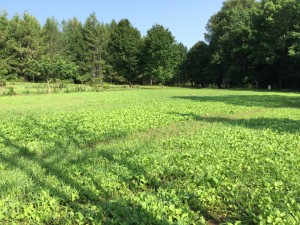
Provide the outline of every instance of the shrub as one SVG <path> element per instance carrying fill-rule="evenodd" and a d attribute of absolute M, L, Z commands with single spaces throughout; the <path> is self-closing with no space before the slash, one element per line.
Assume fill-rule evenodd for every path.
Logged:
<path fill-rule="evenodd" d="M 6 86 L 6 82 L 4 78 L 0 76 L 0 87 L 2 87 Z"/>
<path fill-rule="evenodd" d="M 16 95 L 16 93 L 13 87 L 9 87 L 7 88 L 8 90 L 7 91 L 2 94 L 4 95 L 8 95 L 9 96 Z"/>

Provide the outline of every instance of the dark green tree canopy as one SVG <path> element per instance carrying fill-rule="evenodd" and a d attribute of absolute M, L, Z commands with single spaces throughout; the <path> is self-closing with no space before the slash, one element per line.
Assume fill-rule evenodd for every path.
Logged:
<path fill-rule="evenodd" d="M 226 80 L 231 82 L 240 83 L 244 77 L 248 75 L 250 64 L 248 60 L 249 50 L 249 45 L 253 38 L 254 33 L 253 30 L 252 18 L 254 14 L 257 4 L 255 0 L 231 0 L 225 2 L 221 10 L 210 19 L 207 25 L 207 30 L 206 39 L 209 43 L 211 51 L 211 62 L 222 69 L 222 72 L 216 76 L 216 80 Z"/>
<path fill-rule="evenodd" d="M 61 33 L 59 28 L 59 24 L 55 18 L 47 18 L 47 19 L 42 29 L 42 34 L 43 50 L 43 54 L 55 54 L 62 53 L 62 47 L 63 49 L 62 42 L 62 33 Z"/>
<path fill-rule="evenodd" d="M 222 9 L 210 19 L 207 28 L 206 40 L 208 41 L 211 52 L 211 62 L 210 69 L 214 64 L 214 70 L 210 70 L 215 74 L 216 79 L 232 85 L 240 85 L 243 83 L 255 83 L 257 87 L 266 87 L 268 83 L 283 89 L 284 83 L 291 84 L 291 80 L 298 77 L 292 74 L 297 74 L 298 68 L 296 61 L 299 43 L 299 30 L 300 12 L 299 1 L 295 0 L 264 0 L 260 1 L 250 0 L 229 0 L 224 2 Z"/>
<path fill-rule="evenodd" d="M 25 13 L 22 18 L 18 15 L 15 15 L 10 21 L 8 27 L 8 31 L 9 39 L 7 43 L 7 51 L 10 59 L 8 63 L 10 68 L 11 68 L 9 72 L 10 76 L 21 76 L 25 78 L 29 79 L 34 76 L 32 72 L 35 68 L 32 68 L 32 60 L 36 60 L 39 58 L 41 50 L 41 27 L 39 23 L 36 18 L 27 13 Z"/>
<path fill-rule="evenodd" d="M 126 19 L 105 24 L 98 21 L 94 12 L 82 24 L 76 17 L 60 23 L 54 18 L 48 18 L 42 26 L 37 19 L 28 13 L 21 15 L 16 14 L 9 20 L 6 13 L 0 13 L 0 75 L 2 80 L 16 80 L 20 78 L 32 81 L 45 81 L 47 76 L 41 72 L 40 66 L 44 60 L 61 58 L 66 64 L 73 63 L 77 69 L 75 75 L 61 76 L 65 79 L 72 79 L 76 82 L 80 83 L 97 81 L 102 83 L 105 81 L 117 83 L 137 83 L 150 84 L 154 83 L 183 85 L 188 82 L 194 85 L 228 87 L 242 87 L 255 86 L 259 88 L 265 88 L 271 84 L 273 88 L 300 89 L 300 0 L 228 0 L 223 3 L 221 10 L 211 17 L 207 25 L 206 42 L 198 42 L 187 52 L 185 46 L 176 42 L 171 32 L 163 26 L 157 24 L 148 30 L 146 37 L 142 37 L 139 31 Z"/>
<path fill-rule="evenodd" d="M 148 75 L 150 79 L 154 79 L 163 84 L 172 78 L 175 72 L 176 64 L 177 63 L 176 59 L 179 54 L 179 50 L 176 46 L 175 39 L 169 30 L 158 24 L 152 27 L 147 33 L 144 43 L 144 50 L 143 54 L 145 65 L 145 71 L 147 75 Z"/>
<path fill-rule="evenodd" d="M 205 73 L 206 72 L 205 70 L 208 64 L 210 59 L 208 58 L 210 57 L 209 52 L 209 47 L 205 42 L 199 41 L 201 42 L 198 42 L 188 51 L 185 64 L 185 68 L 186 72 L 189 76 L 192 83 L 196 85 L 208 83 L 208 78 Z"/>
<path fill-rule="evenodd" d="M 7 15 L 6 13 L 2 13 L 1 15 L 0 13 L 0 79 L 3 79 L 4 81 L 4 76 L 7 75 L 8 71 L 9 71 L 8 58 L 9 56 L 7 52 L 8 43 L 9 37 L 8 30 L 8 26 L 9 20 L 7 19 Z"/>
<path fill-rule="evenodd" d="M 136 79 L 138 66 L 139 62 L 139 55 L 141 44 L 141 36 L 139 31 L 131 25 L 128 19 L 123 19 L 115 26 L 113 28 L 108 46 L 110 56 L 110 60 L 116 72 L 125 77 L 130 84 Z"/>
<path fill-rule="evenodd" d="M 92 77 L 99 77 L 103 78 L 103 76 L 106 71 L 107 66 L 106 62 L 108 58 L 107 49 L 108 42 L 110 37 L 110 31 L 108 25 L 102 24 L 98 21 L 95 12 L 87 18 L 83 27 L 83 35 L 85 46 L 84 56 L 84 60 L 86 67 L 86 74 L 88 74 Z"/>

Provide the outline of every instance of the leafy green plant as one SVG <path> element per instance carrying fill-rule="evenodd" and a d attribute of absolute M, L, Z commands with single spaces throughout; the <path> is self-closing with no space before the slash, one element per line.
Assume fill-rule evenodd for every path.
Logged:
<path fill-rule="evenodd" d="M 3 87 L 7 86 L 6 85 L 6 79 L 2 76 L 0 76 L 0 88 Z"/>
<path fill-rule="evenodd" d="M 8 90 L 2 94 L 6 95 L 10 95 L 8 96 L 16 95 L 16 93 L 14 89 L 14 87 L 10 86 L 6 88 Z"/>
<path fill-rule="evenodd" d="M 234 224 L 299 224 L 300 214 L 299 192 L 300 188 L 299 173 L 300 169 L 299 140 L 300 130 L 299 93 L 270 93 L 260 92 L 178 88 L 148 89 L 106 92 L 87 92 L 67 94 L 36 95 L 8 97 L 0 97 L 0 150 L 0 222 L 4 224 L 16 223 L 59 224 Z"/>

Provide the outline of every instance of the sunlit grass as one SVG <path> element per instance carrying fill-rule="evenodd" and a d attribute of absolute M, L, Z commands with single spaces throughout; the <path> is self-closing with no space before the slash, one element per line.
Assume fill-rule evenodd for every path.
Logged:
<path fill-rule="evenodd" d="M 54 94 L 2 96 L 0 100 L 0 191 L 0 220 L 2 224 L 32 224 L 36 223 L 57 224 L 215 224 L 223 223 L 260 224 L 299 224 L 300 212 L 299 192 L 300 188 L 300 139 L 300 98 L 298 93 L 285 93 L 176 88 L 160 88 L 149 90 L 141 88 L 129 89 L 122 87 L 119 91 L 58 93 Z"/>

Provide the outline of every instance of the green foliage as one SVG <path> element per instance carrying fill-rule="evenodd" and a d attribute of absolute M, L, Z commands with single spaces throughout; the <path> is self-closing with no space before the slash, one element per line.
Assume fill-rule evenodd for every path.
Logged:
<path fill-rule="evenodd" d="M 173 84 L 181 85 L 185 83 L 187 80 L 188 75 L 185 70 L 185 65 L 187 54 L 188 51 L 186 46 L 185 46 L 181 43 L 175 45 L 177 49 L 176 52 L 176 67 L 174 73 L 173 80 Z"/>
<path fill-rule="evenodd" d="M 46 74 L 39 71 L 39 63 L 47 58 L 55 58 L 58 54 L 66 63 L 73 63 L 78 67 L 75 74 L 67 73 L 64 78 L 71 79 L 76 83 L 87 83 L 94 79 L 117 84 L 127 83 L 146 84 L 171 84 L 183 85 L 190 81 L 193 85 L 227 87 L 249 87 L 266 88 L 271 84 L 272 88 L 283 89 L 300 89 L 300 34 L 300 2 L 296 0 L 226 0 L 223 5 L 222 9 L 210 18 L 207 25 L 206 43 L 196 43 L 189 51 L 188 56 L 186 47 L 176 41 L 169 30 L 160 25 L 155 25 L 150 29 L 145 37 L 141 38 L 140 32 L 126 19 L 105 24 L 98 21 L 94 13 L 89 16 L 83 24 L 75 17 L 60 24 L 55 18 L 48 18 L 43 26 L 31 14 L 16 15 L 8 20 L 6 12 L 0 14 L 0 75 L 11 82 L 21 79 L 35 82 L 46 81 Z"/>
<path fill-rule="evenodd" d="M 41 32 L 42 44 L 42 51 L 43 55 L 53 55 L 57 54 L 62 53 L 63 46 L 62 45 L 62 34 L 59 29 L 59 24 L 56 20 L 55 18 L 47 18 L 47 19 L 43 27 Z"/>
<path fill-rule="evenodd" d="M 25 66 L 23 70 L 23 73 L 25 77 L 27 77 L 34 82 L 36 78 L 37 80 L 41 74 L 40 73 L 40 69 L 43 65 L 39 63 L 41 62 L 35 59 L 34 59 L 29 58 L 24 61 Z"/>
<path fill-rule="evenodd" d="M 9 69 L 8 60 L 8 56 L 5 50 L 7 48 L 8 34 L 8 21 L 6 13 L 1 13 L 0 16 L 0 79 L 5 79 L 1 77 L 3 77 L 7 74 Z M 2 84 L 3 86 L 3 83 Z"/>
<path fill-rule="evenodd" d="M 50 82 L 51 82 L 55 80 L 60 80 L 67 79 L 72 77 L 76 78 L 78 75 L 78 66 L 75 65 L 75 63 L 69 62 L 64 60 L 64 58 L 59 55 L 56 55 L 51 57 L 47 56 L 43 57 L 40 61 L 38 67 L 38 69 L 39 73 L 43 79 L 47 81 L 47 86 L 49 94 L 51 91 Z"/>
<path fill-rule="evenodd" d="M 39 67 L 40 72 L 47 82 L 53 79 L 66 79 L 72 77 L 76 77 L 78 73 L 78 68 L 74 63 L 63 60 L 65 59 L 59 55 L 56 55 L 52 57 L 43 57 L 40 62 Z"/>
<path fill-rule="evenodd" d="M 185 61 L 184 66 L 185 73 L 189 75 L 190 81 L 195 85 L 200 85 L 200 84 L 204 86 L 205 84 L 210 83 L 211 80 L 208 79 L 206 72 L 207 65 L 209 64 L 209 56 L 210 58 L 209 51 L 209 47 L 206 43 L 202 42 L 198 42 L 190 49 L 187 55 L 187 57 Z"/>
<path fill-rule="evenodd" d="M 162 25 L 154 25 L 147 33 L 147 35 L 144 41 L 143 52 L 143 58 L 144 64 L 143 64 L 145 72 L 150 79 L 154 79 L 160 83 L 164 84 L 172 78 L 175 73 L 175 69 L 178 64 L 176 59 L 179 54 L 179 49 L 176 47 L 174 38 L 169 30 L 164 28 Z"/>
<path fill-rule="evenodd" d="M 9 34 L 9 40 L 7 44 L 7 51 L 9 54 L 9 61 L 8 59 L 10 69 L 9 72 L 11 74 L 16 74 L 19 76 L 30 79 L 32 77 L 36 77 L 32 74 L 34 73 L 34 68 L 28 70 L 28 66 L 30 67 L 32 66 L 31 62 L 39 58 L 40 44 L 41 41 L 40 36 L 41 28 L 39 23 L 36 18 L 27 13 L 24 13 L 22 19 L 19 15 L 15 15 L 10 21 L 8 26 Z"/>
<path fill-rule="evenodd" d="M 208 21 L 206 38 L 210 45 L 211 51 L 211 60 L 214 65 L 221 65 L 222 73 L 216 73 L 213 75 L 215 82 L 223 85 L 227 87 L 231 84 L 241 84 L 244 77 L 249 76 L 250 68 L 250 63 L 248 59 L 250 43 L 253 38 L 253 27 L 252 20 L 257 4 L 255 0 L 230 0 L 224 2 L 223 8 Z"/>
<path fill-rule="evenodd" d="M 86 73 L 86 68 L 85 70 L 86 65 L 84 63 L 84 58 L 85 46 L 83 32 L 83 27 L 81 23 L 76 19 L 78 18 L 73 18 L 66 21 L 68 22 L 64 21 L 62 22 L 63 30 L 63 35 L 62 33 L 63 42 L 64 50 L 63 48 L 64 58 L 68 61 L 70 61 L 76 64 L 79 68 L 79 74 L 82 75 Z"/>
<path fill-rule="evenodd" d="M 90 74 L 90 77 L 99 77 L 103 78 L 106 72 L 106 62 L 108 57 L 107 52 L 107 46 L 109 39 L 110 35 L 109 28 L 107 25 L 99 23 L 97 19 L 95 14 L 91 14 L 87 19 L 83 27 L 83 33 L 85 44 L 85 51 L 84 60 L 87 67 L 86 72 Z"/>
<path fill-rule="evenodd" d="M 298 32 L 299 34 L 300 4 L 298 0 L 282 0 L 278 1 L 268 0 L 261 1 L 247 0 L 229 0 L 224 2 L 223 8 L 208 21 L 206 38 L 209 43 L 211 51 L 211 61 L 212 65 L 208 65 L 208 71 L 213 74 L 215 82 L 226 87 L 234 85 L 240 86 L 244 83 L 255 83 L 257 88 L 262 87 L 266 88 L 269 83 L 278 88 L 290 88 L 299 89 L 298 80 L 299 69 L 297 55 L 299 39 Z"/>
<path fill-rule="evenodd" d="M 11 87 L 8 87 L 8 91 L 5 93 L 3 94 L 11 96 L 16 94 L 16 93 L 13 87 L 9 86 Z"/>
<path fill-rule="evenodd" d="M 299 192 L 300 188 L 299 121 L 299 94 L 285 93 L 176 88 L 154 90 L 134 90 L 96 93 L 92 92 L 30 96 L 0 97 L 0 126 L 0 224 L 7 224 L 149 224 L 288 224 L 295 225 L 299 224 L 300 214 Z"/>
<path fill-rule="evenodd" d="M 123 76 L 130 84 L 136 79 L 138 66 L 139 62 L 139 56 L 141 44 L 141 36 L 139 31 L 131 25 L 131 24 L 127 19 L 123 19 L 114 27 L 112 31 L 110 40 L 108 44 L 109 51 L 110 57 L 110 61 L 113 66 L 114 70 L 119 74 Z"/>
<path fill-rule="evenodd" d="M 0 76 L 0 87 L 6 86 L 6 81 L 4 77 L 2 76 Z"/>

